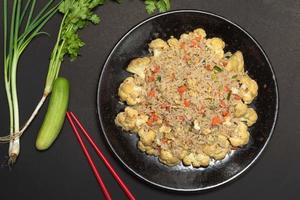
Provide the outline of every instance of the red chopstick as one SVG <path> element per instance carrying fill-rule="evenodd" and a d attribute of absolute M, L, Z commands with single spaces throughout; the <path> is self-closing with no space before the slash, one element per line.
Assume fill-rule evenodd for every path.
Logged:
<path fill-rule="evenodd" d="M 67 117 L 78 140 L 91 166 L 104 194 L 107 199 L 111 199 L 107 190 L 93 162 L 87 151 L 79 134 L 74 123 L 75 122 L 85 136 L 96 152 L 99 157 L 101 158 L 105 165 L 118 183 L 124 192 L 130 200 L 135 200 L 135 198 L 126 185 L 119 176 L 111 165 L 107 158 L 104 155 L 100 149 L 95 143 L 88 132 L 87 131 L 80 122 L 73 112 L 67 112 Z"/>
<path fill-rule="evenodd" d="M 81 137 L 79 133 L 76 128 L 76 127 L 69 114 L 70 113 L 67 113 L 67 117 L 70 123 L 75 135 L 77 138 L 84 153 L 92 169 L 94 174 L 95 174 L 97 180 L 104 194 L 106 200 L 112 200 L 112 199 L 98 171 L 87 149 L 83 142 Z"/>

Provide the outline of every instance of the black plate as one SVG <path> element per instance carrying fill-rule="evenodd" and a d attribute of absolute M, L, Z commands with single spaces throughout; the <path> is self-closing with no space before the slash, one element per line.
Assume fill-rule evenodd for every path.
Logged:
<path fill-rule="evenodd" d="M 107 141 L 113 152 L 122 163 L 133 173 L 144 180 L 157 186 L 168 189 L 180 191 L 197 191 L 212 188 L 223 184 L 237 177 L 256 161 L 270 139 L 276 122 L 278 110 L 278 92 L 276 80 L 272 67 L 265 53 L 256 41 L 247 32 L 237 25 L 224 18 L 217 15 L 206 12 L 193 10 L 179 10 L 158 15 L 150 18 L 133 27 L 128 33 L 123 36 L 113 49 L 106 61 L 100 77 L 97 100 L 99 117 L 103 133 Z M 236 151 L 223 160 L 217 162 L 213 165 L 206 168 L 194 169 L 196 168 L 181 166 L 169 167 L 160 163 L 156 157 L 146 155 L 138 150 L 136 146 L 138 139 L 136 135 L 125 133 L 114 124 L 114 119 L 117 114 L 124 109 L 124 105 L 120 105 L 117 90 L 121 82 L 130 75 L 125 69 L 129 62 L 134 58 L 144 56 L 148 54 L 148 48 L 147 44 L 152 40 L 158 37 L 166 39 L 173 35 L 178 38 L 182 33 L 191 31 L 200 26 L 206 30 L 208 37 L 221 37 L 226 43 L 226 50 L 234 51 L 239 50 L 243 52 L 245 63 L 245 67 L 251 77 L 256 80 L 259 86 L 259 94 L 256 100 L 252 104 L 255 108 L 258 114 L 258 122 L 250 129 L 251 135 L 251 139 L 247 146 Z"/>

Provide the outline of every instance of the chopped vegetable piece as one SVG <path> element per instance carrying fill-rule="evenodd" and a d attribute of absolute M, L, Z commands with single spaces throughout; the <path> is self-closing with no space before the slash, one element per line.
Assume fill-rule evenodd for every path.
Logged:
<path fill-rule="evenodd" d="M 155 65 L 152 71 L 155 73 L 158 73 L 160 70 L 160 66 Z"/>
<path fill-rule="evenodd" d="M 229 114 L 229 112 L 227 111 L 223 111 L 222 113 L 223 117 L 227 117 Z"/>
<path fill-rule="evenodd" d="M 156 94 L 155 90 L 151 90 L 148 92 L 148 96 L 153 97 L 157 96 L 156 95 Z"/>
<path fill-rule="evenodd" d="M 237 77 L 237 75 L 235 75 L 231 77 L 233 78 L 231 79 L 236 79 Z"/>
<path fill-rule="evenodd" d="M 226 99 L 229 100 L 230 100 L 230 98 L 232 93 L 231 89 L 228 94 Z"/>
<path fill-rule="evenodd" d="M 218 66 L 215 65 L 213 69 L 214 69 L 214 71 L 218 72 L 222 72 L 224 70 Z"/>
<path fill-rule="evenodd" d="M 185 99 L 183 103 L 185 107 L 189 107 L 190 105 L 190 100 Z"/>
<path fill-rule="evenodd" d="M 177 90 L 180 95 L 181 95 L 185 94 L 183 93 L 186 92 L 187 88 L 184 84 L 183 86 L 180 86 Z"/>
<path fill-rule="evenodd" d="M 226 108 L 226 105 L 224 101 L 222 100 L 220 100 L 220 107 L 224 108 L 225 106 Z"/>
<path fill-rule="evenodd" d="M 229 92 L 231 90 L 227 87 L 229 86 L 224 86 L 224 90 L 225 92 Z"/>
<path fill-rule="evenodd" d="M 221 119 L 217 116 L 216 116 L 212 118 L 211 123 L 213 126 L 219 125 L 221 123 Z"/>
<path fill-rule="evenodd" d="M 234 99 L 237 100 L 241 100 L 241 97 L 238 95 L 234 94 Z"/>
<path fill-rule="evenodd" d="M 148 77 L 148 82 L 153 82 L 155 79 L 154 75 L 152 75 Z"/>
<path fill-rule="evenodd" d="M 157 81 L 161 82 L 161 76 L 157 76 Z"/>

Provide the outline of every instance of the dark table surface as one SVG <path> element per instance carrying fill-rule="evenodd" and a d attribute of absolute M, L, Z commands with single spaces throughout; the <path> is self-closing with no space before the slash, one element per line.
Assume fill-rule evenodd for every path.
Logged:
<path fill-rule="evenodd" d="M 271 60 L 278 79 L 280 98 L 280 108 L 279 119 L 273 136 L 269 144 L 255 165 L 234 181 L 216 189 L 198 193 L 176 193 L 155 188 L 138 179 L 127 171 L 113 155 L 108 148 L 102 136 L 98 121 L 96 107 L 96 92 L 99 75 L 103 64 L 111 49 L 121 36 L 137 23 L 148 17 L 142 1 L 136 0 L 124 0 L 121 5 L 109 1 L 95 11 L 103 18 L 99 26 L 89 26 L 80 33 L 87 45 L 81 49 L 81 57 L 72 63 L 66 59 L 62 66 L 61 75 L 67 77 L 71 84 L 71 97 L 69 109 L 75 112 L 86 126 L 132 191 L 138 199 L 200 199 L 204 200 L 221 198 L 226 199 L 299 199 L 300 169 L 299 171 L 300 133 L 299 113 L 300 109 L 300 61 L 299 57 L 300 49 L 300 0 L 259 0 L 255 1 L 213 0 L 172 0 L 172 9 L 198 9 L 212 12 L 223 16 L 239 24 L 254 36 L 262 46 Z M 59 138 L 49 150 L 41 153 L 35 150 L 34 145 L 37 132 L 42 121 L 45 111 L 45 106 L 21 140 L 21 153 L 16 165 L 10 170 L 5 166 L 0 167 L 0 199 L 41 199 L 46 200 L 61 199 L 84 200 L 103 199 L 103 196 L 86 160 L 74 136 L 68 123 L 66 123 Z M 18 75 L 18 86 L 21 112 L 20 116 L 22 122 L 29 116 L 41 95 L 48 66 L 49 55 L 54 44 L 61 16 L 57 15 L 47 24 L 45 31 L 50 33 L 51 37 L 40 37 L 32 42 L 20 60 Z M 126 198 L 103 164 L 99 160 L 98 167 L 114 199 L 122 200 Z M 2 78 L 0 84 L 0 129 L 3 136 L 8 130 L 8 113 Z M 8 145 L 0 145 L 0 161 L 4 164 L 4 157 L 7 153 Z M 2 1 L 0 5 L 1 11 L 3 7 Z"/>

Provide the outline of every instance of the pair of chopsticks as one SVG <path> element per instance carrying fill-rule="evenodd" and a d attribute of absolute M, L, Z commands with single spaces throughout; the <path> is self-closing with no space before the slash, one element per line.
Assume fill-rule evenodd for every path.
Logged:
<path fill-rule="evenodd" d="M 95 165 L 95 164 L 90 155 L 82 139 L 78 130 L 77 129 L 76 125 L 78 126 L 82 133 L 86 138 L 103 162 L 113 176 L 124 192 L 130 200 L 135 200 L 135 198 L 126 185 L 119 176 L 113 168 L 106 157 L 105 157 L 100 149 L 95 143 L 88 132 L 87 131 L 79 121 L 77 117 L 75 116 L 73 112 L 66 112 L 67 118 L 70 123 L 74 133 L 86 157 L 101 188 L 104 194 L 106 200 L 110 200 L 112 199 L 110 194 L 106 186 L 103 181 L 101 176 Z"/>

